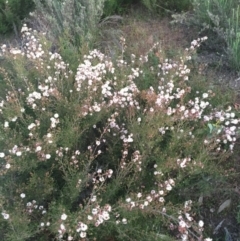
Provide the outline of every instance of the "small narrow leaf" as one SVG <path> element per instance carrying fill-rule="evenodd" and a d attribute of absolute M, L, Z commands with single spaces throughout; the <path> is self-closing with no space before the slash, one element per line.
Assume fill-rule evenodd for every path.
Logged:
<path fill-rule="evenodd" d="M 214 126 L 210 123 L 208 123 L 208 126 L 210 130 L 210 133 L 212 133 L 213 127 Z"/>
<path fill-rule="evenodd" d="M 218 213 L 222 212 L 224 209 L 229 207 L 231 203 L 231 199 L 227 199 L 229 200 L 224 201 L 220 206 L 218 210 Z"/>
<path fill-rule="evenodd" d="M 202 205 L 203 203 L 203 195 L 201 195 L 198 200 L 199 205 Z"/>
<path fill-rule="evenodd" d="M 223 223 L 225 220 L 224 218 L 217 226 L 214 230 L 213 234 L 217 234 L 219 229 L 221 228 Z"/>

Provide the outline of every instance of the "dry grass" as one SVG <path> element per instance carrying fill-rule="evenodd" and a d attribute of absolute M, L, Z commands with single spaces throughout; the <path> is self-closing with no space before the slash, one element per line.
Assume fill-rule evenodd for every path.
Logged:
<path fill-rule="evenodd" d="M 171 26 L 169 22 L 169 18 L 165 17 L 164 19 L 159 19 L 151 17 L 147 19 L 135 19 L 130 16 L 124 20 L 126 22 L 122 28 L 122 30 L 126 38 L 127 46 L 127 51 L 139 55 L 144 55 L 152 47 L 155 42 L 160 42 L 162 47 L 165 51 L 169 51 L 173 52 L 182 50 L 190 44 L 187 41 L 183 31 L 175 26 Z"/>

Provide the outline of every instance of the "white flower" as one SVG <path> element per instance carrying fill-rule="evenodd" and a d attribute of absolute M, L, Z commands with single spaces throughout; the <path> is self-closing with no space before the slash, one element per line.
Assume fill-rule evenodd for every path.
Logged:
<path fill-rule="evenodd" d="M 129 137 L 124 139 L 124 142 L 129 142 L 127 143 L 133 142 L 133 140 L 129 135 Z"/>
<path fill-rule="evenodd" d="M 198 223 L 199 227 L 203 227 L 204 225 L 204 223 L 201 219 Z"/>
<path fill-rule="evenodd" d="M 9 169 L 11 166 L 8 162 L 5 167 L 7 168 L 5 169 Z"/>
<path fill-rule="evenodd" d="M 123 218 L 122 221 L 123 224 L 127 224 L 127 219 L 125 218 Z"/>
<path fill-rule="evenodd" d="M 43 222 L 39 225 L 42 227 L 45 225 Z"/>
<path fill-rule="evenodd" d="M 164 193 L 163 189 L 162 191 L 161 189 L 159 192 L 160 195 L 163 195 Z"/>
<path fill-rule="evenodd" d="M 27 32 L 28 30 L 28 26 L 27 28 L 26 24 L 24 24 L 21 30 L 21 34 L 23 32 Z"/>
<path fill-rule="evenodd" d="M 89 214 L 87 218 L 89 219 L 87 220 L 92 220 L 94 218 L 90 215 Z"/>
<path fill-rule="evenodd" d="M 142 196 L 141 192 L 140 194 L 139 192 L 137 195 L 138 198 L 141 198 Z"/>
<path fill-rule="evenodd" d="M 67 215 L 66 214 L 62 214 L 61 217 L 62 220 L 66 220 L 67 219 Z"/>
<path fill-rule="evenodd" d="M 27 196 L 23 193 L 21 193 L 20 196 L 21 198 L 25 198 Z"/>
<path fill-rule="evenodd" d="M 22 152 L 21 151 L 17 151 L 16 154 L 16 156 L 21 156 L 22 154 Z"/>
<path fill-rule="evenodd" d="M 25 205 L 28 207 L 32 206 L 32 204 L 33 203 L 29 202 Z"/>
<path fill-rule="evenodd" d="M 18 117 L 15 116 L 12 120 L 12 122 L 15 122 L 16 121 Z"/>
<path fill-rule="evenodd" d="M 166 185 L 166 190 L 170 191 L 171 189 L 172 191 L 172 186 L 169 184 Z"/>
<path fill-rule="evenodd" d="M 10 52 L 15 55 L 16 54 L 21 54 L 21 50 L 16 49 L 12 49 Z"/>
<path fill-rule="evenodd" d="M 3 212 L 2 215 L 4 219 L 9 219 L 10 215 L 6 213 Z"/>
<path fill-rule="evenodd" d="M 36 124 L 32 123 L 28 126 L 29 131 L 30 130 L 36 126 Z"/>
<path fill-rule="evenodd" d="M 80 227 L 82 231 L 85 231 L 89 228 L 88 227 L 86 224 L 82 223 L 81 223 Z"/>
<path fill-rule="evenodd" d="M 80 235 L 81 238 L 85 238 L 86 236 L 86 232 L 81 232 Z"/>
<path fill-rule="evenodd" d="M 42 150 L 42 147 L 41 146 L 37 146 L 36 150 L 34 151 L 37 152 Z"/>
<path fill-rule="evenodd" d="M 170 179 L 168 180 L 170 184 L 174 186 L 175 184 L 174 180 L 172 179 Z"/>
<path fill-rule="evenodd" d="M 204 98 L 202 99 L 208 98 L 208 94 L 207 93 L 203 93 L 202 97 Z"/>
<path fill-rule="evenodd" d="M 5 129 L 6 128 L 9 127 L 9 122 L 5 121 L 4 124 Z"/>
<path fill-rule="evenodd" d="M 60 116 L 57 114 L 58 113 L 54 114 L 54 118 L 56 118 L 56 119 Z"/>
<path fill-rule="evenodd" d="M 61 224 L 60 226 L 61 230 L 65 230 L 65 228 L 64 224 Z"/>
<path fill-rule="evenodd" d="M 0 154 L 0 158 L 4 158 L 5 156 L 5 155 L 2 151 Z"/>
<path fill-rule="evenodd" d="M 230 131 L 234 132 L 236 130 L 236 126 L 231 126 L 230 129 Z"/>
<path fill-rule="evenodd" d="M 95 215 L 96 215 L 98 211 L 96 210 L 98 209 L 94 208 L 92 210 L 92 214 Z"/>
<path fill-rule="evenodd" d="M 238 124 L 239 121 L 236 119 L 235 119 L 230 122 L 233 124 Z"/>
<path fill-rule="evenodd" d="M 46 154 L 45 158 L 46 156 L 46 159 L 50 159 L 51 157 L 51 155 L 50 154 Z"/>
<path fill-rule="evenodd" d="M 97 198 L 96 195 L 93 195 L 91 199 L 92 202 L 95 202 Z"/>
<path fill-rule="evenodd" d="M 181 220 L 179 223 L 179 226 L 183 228 L 187 226 L 186 225 L 185 221 Z"/>
<path fill-rule="evenodd" d="M 105 181 L 104 177 L 100 177 L 99 180 L 100 182 L 104 182 Z"/>
<path fill-rule="evenodd" d="M 103 211 L 102 214 L 103 219 L 105 220 L 109 220 L 110 218 L 109 213 L 107 211 Z"/>
<path fill-rule="evenodd" d="M 100 141 L 96 141 L 96 145 L 99 146 L 100 145 Z"/>
<path fill-rule="evenodd" d="M 164 202 L 165 201 L 163 197 L 160 197 L 159 200 L 160 202 Z"/>

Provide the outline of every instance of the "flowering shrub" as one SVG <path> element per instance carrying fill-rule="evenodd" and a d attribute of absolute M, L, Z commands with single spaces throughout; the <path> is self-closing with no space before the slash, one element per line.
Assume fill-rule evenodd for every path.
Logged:
<path fill-rule="evenodd" d="M 5 59 L 4 66 L 0 68 L 6 95 L 1 97 L 0 108 L 0 190 L 1 194 L 0 205 L 1 209 L 0 226 L 3 240 L 168 240 L 182 239 L 205 240 L 204 223 L 192 210 L 194 201 L 176 197 L 176 193 L 181 192 L 180 184 L 202 172 L 210 174 L 216 164 L 214 160 L 226 158 L 233 149 L 236 142 L 239 120 L 229 106 L 226 111 L 213 105 L 215 96 L 212 90 L 193 92 L 190 87 L 191 77 L 188 64 L 196 48 L 205 38 L 195 40 L 179 60 L 162 59 L 158 43 L 154 45 L 147 55 L 138 57 L 132 54 L 129 63 L 122 57 L 114 61 L 96 49 L 83 57 L 83 62 L 79 64 L 75 73 L 57 52 L 49 52 L 50 45 L 44 35 L 23 26 L 23 49 L 13 49 L 3 45 L 0 50 Z"/>

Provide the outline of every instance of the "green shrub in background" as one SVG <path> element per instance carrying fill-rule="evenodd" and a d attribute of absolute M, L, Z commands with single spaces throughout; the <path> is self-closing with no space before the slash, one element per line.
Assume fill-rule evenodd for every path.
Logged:
<path fill-rule="evenodd" d="M 15 31 L 19 30 L 19 27 L 21 27 L 21 22 L 24 18 L 28 16 L 29 12 L 31 12 L 34 8 L 34 4 L 32 0 L 0 0 L 0 34 L 3 34 L 8 33 L 14 30 Z"/>
<path fill-rule="evenodd" d="M 181 11 L 188 10 L 190 5 L 189 0 L 176 1 L 172 0 L 165 1 L 159 0 L 103 0 L 99 1 L 71 0 L 44 0 L 40 1 L 34 0 L 0 0 L 0 33 L 6 33 L 19 30 L 19 26 L 21 26 L 21 21 L 25 18 L 34 10 L 36 4 L 35 20 L 39 26 L 47 26 L 55 31 L 55 36 L 58 36 L 68 28 L 68 34 L 70 34 L 69 38 L 75 38 L 71 41 L 79 42 L 79 36 L 85 36 L 88 40 L 91 34 L 90 33 L 95 24 L 99 21 L 100 17 L 105 17 L 114 14 L 120 14 L 127 10 L 130 4 L 142 4 L 151 11 L 156 11 L 161 12 L 165 10 L 176 11 Z"/>
<path fill-rule="evenodd" d="M 150 11 L 154 11 L 159 13 L 170 12 L 177 12 L 186 11 L 190 9 L 191 7 L 191 0 L 181 0 L 177 1 L 173 0 L 142 0 L 143 5 L 149 9 Z"/>
<path fill-rule="evenodd" d="M 115 14 L 121 14 L 127 11 L 129 6 L 130 5 L 135 3 L 139 3 L 142 1 L 138 0 L 106 0 L 104 6 L 103 13 L 103 17 L 109 16 Z"/>
<path fill-rule="evenodd" d="M 200 26 L 200 31 L 205 34 L 207 30 L 209 36 L 212 35 L 213 42 L 208 41 L 207 45 L 210 50 L 213 46 L 213 49 L 227 56 L 228 57 L 228 61 L 227 65 L 232 68 L 239 71 L 240 69 L 240 48 L 239 43 L 240 30 L 239 26 L 240 22 L 239 13 L 240 15 L 239 6 L 239 1 L 233 0 L 205 0 L 201 1 L 193 0 L 193 5 L 194 13 L 193 18 L 187 19 L 196 26 Z"/>
<path fill-rule="evenodd" d="M 88 41 L 92 38 L 93 30 L 96 30 L 96 26 L 103 12 L 103 8 L 105 0 L 95 0 L 91 1 L 85 0 L 67 0 L 63 1 L 51 0 L 47 0 L 43 3 L 39 2 L 41 1 L 34 0 L 35 6 L 36 4 L 36 9 L 34 14 L 36 23 L 38 25 L 48 33 L 52 35 L 53 39 L 58 39 L 64 35 L 74 44 L 77 46 L 84 40 Z"/>

